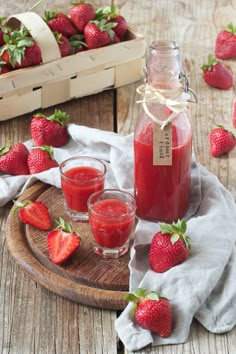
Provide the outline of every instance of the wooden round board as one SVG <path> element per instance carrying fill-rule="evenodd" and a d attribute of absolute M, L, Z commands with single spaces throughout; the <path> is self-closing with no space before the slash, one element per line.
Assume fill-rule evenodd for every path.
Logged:
<path fill-rule="evenodd" d="M 129 253 L 117 259 L 102 259 L 93 252 L 93 241 L 89 223 L 77 223 L 73 222 L 73 229 L 79 233 L 81 238 L 81 244 L 79 248 L 67 261 L 60 265 L 53 264 L 50 259 L 46 241 L 48 231 L 42 231 L 22 223 L 17 214 L 15 216 L 12 209 L 9 215 L 7 223 L 7 242 L 10 252 L 17 262 L 29 276 L 46 288 L 59 295 L 82 304 L 107 309 L 122 310 L 128 303 L 123 299 L 128 290 L 129 278 L 129 271 L 128 267 L 129 257 Z M 70 221 L 64 212 L 62 190 L 39 182 L 37 182 L 20 196 L 19 200 L 36 200 L 41 201 L 48 206 L 52 224 L 52 229 L 57 227 L 56 221 L 61 215 L 65 220 Z"/>

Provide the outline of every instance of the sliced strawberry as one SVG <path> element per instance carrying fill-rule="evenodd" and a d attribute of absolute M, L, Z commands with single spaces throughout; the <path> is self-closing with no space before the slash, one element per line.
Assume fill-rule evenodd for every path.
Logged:
<path fill-rule="evenodd" d="M 37 201 L 32 202 L 28 200 L 23 202 L 15 201 L 14 200 L 15 210 L 14 208 L 14 213 L 18 211 L 19 211 L 19 216 L 22 222 L 26 224 L 32 225 L 34 227 L 38 229 L 45 230 L 49 230 L 51 226 L 51 223 L 48 209 L 46 205 L 41 202 Z"/>
<path fill-rule="evenodd" d="M 72 225 L 66 222 L 60 216 L 58 224 L 59 225 L 57 229 L 50 232 L 47 237 L 47 243 L 49 251 L 50 257 L 53 263 L 58 264 L 63 262 L 71 256 L 80 245 L 80 239 L 77 233 L 72 230 Z"/>

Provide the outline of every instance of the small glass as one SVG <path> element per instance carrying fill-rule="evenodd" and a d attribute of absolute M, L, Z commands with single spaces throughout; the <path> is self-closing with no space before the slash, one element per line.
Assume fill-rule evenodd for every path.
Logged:
<path fill-rule="evenodd" d="M 88 205 L 89 221 L 94 239 L 94 252 L 103 258 L 118 258 L 128 252 L 130 240 L 134 230 L 136 205 L 134 197 L 130 194 L 121 190 L 111 189 L 105 189 L 105 190 L 94 193 L 88 198 Z"/>
<path fill-rule="evenodd" d="M 104 189 L 105 178 L 106 172 L 106 167 L 104 163 L 98 159 L 90 157 L 82 156 L 76 156 L 63 161 L 60 165 L 61 185 L 64 196 L 64 203 L 66 212 L 73 221 L 88 221 L 88 208 L 87 203 L 89 196 L 93 193 Z"/>

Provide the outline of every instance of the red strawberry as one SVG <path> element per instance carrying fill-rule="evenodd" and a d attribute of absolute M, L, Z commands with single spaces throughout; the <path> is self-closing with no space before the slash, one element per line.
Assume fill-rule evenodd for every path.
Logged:
<path fill-rule="evenodd" d="M 96 19 L 106 19 L 108 23 L 109 22 L 115 23 L 115 25 L 113 28 L 113 30 L 120 40 L 123 40 L 128 28 L 127 22 L 125 18 L 124 17 L 120 15 L 120 12 L 118 8 L 113 5 L 109 6 L 107 6 L 96 11 Z"/>
<path fill-rule="evenodd" d="M 77 30 L 70 19 L 66 14 L 54 11 L 50 12 L 51 11 L 45 11 L 45 20 L 52 32 L 57 32 L 68 38 L 77 33 Z"/>
<path fill-rule="evenodd" d="M 100 21 L 92 21 L 87 24 L 84 29 L 85 40 L 88 47 L 88 49 L 93 49 L 97 48 L 102 47 L 111 43 L 112 43 L 114 36 L 114 32 L 112 31 L 112 27 L 114 27 L 115 23 L 107 23 L 104 19 Z"/>
<path fill-rule="evenodd" d="M 12 71 L 6 64 L 6 63 L 1 60 L 0 61 L 0 75 L 4 74 L 8 72 Z"/>
<path fill-rule="evenodd" d="M 220 59 L 227 59 L 231 58 L 236 57 L 236 28 L 230 23 L 231 24 L 227 25 L 226 29 L 222 31 L 218 34 L 216 38 L 215 49 L 215 56 Z"/>
<path fill-rule="evenodd" d="M 172 311 L 171 306 L 169 300 L 165 297 L 154 291 L 147 293 L 146 289 L 139 288 L 135 290 L 135 294 L 130 293 L 125 296 L 125 299 L 134 303 L 133 307 L 133 311 L 136 320 L 139 325 L 162 337 L 167 337 L 171 335 L 172 329 Z"/>
<path fill-rule="evenodd" d="M 88 22 L 94 19 L 95 15 L 95 11 L 92 5 L 83 1 L 71 4 L 74 5 L 70 8 L 69 12 L 71 20 L 79 32 L 83 33 L 84 29 Z"/>
<path fill-rule="evenodd" d="M 232 123 L 234 128 L 236 129 L 236 102 L 234 102 L 233 109 L 233 114 Z"/>
<path fill-rule="evenodd" d="M 225 153 L 227 153 L 234 149 L 236 143 L 236 139 L 233 133 L 229 130 L 225 129 L 223 125 L 217 125 L 217 128 L 213 129 L 210 133 L 209 137 L 210 143 L 210 153 L 213 157 L 217 157 Z"/>
<path fill-rule="evenodd" d="M 62 263 L 67 259 L 79 248 L 80 244 L 80 239 L 77 233 L 73 231 L 71 224 L 64 222 L 63 218 L 59 217 L 59 225 L 57 229 L 50 232 L 47 236 L 47 243 L 49 251 L 50 257 L 53 263 L 58 264 Z"/>
<path fill-rule="evenodd" d="M 6 44 L 1 48 L 0 52 L 0 56 L 3 61 L 9 66 L 15 68 L 20 68 L 32 66 L 40 64 L 41 60 L 41 51 L 39 47 L 35 41 L 31 38 L 28 32 L 25 28 L 21 28 L 20 30 L 16 31 L 12 31 L 9 35 L 5 35 L 4 37 Z"/>
<path fill-rule="evenodd" d="M 27 160 L 29 153 L 28 149 L 26 147 L 23 143 L 18 143 L 13 146 L 5 146 L 1 148 L 0 149 L 0 170 L 5 173 L 7 174 L 14 175 L 28 175 L 29 173 L 29 169 L 27 164 Z"/>
<path fill-rule="evenodd" d="M 54 161 L 53 154 L 53 150 L 51 146 L 43 145 L 44 146 L 36 147 L 32 148 L 32 150 L 29 154 L 28 159 L 28 165 L 30 173 L 30 174 L 34 174 L 42 172 L 58 166 L 58 164 L 55 159 Z"/>
<path fill-rule="evenodd" d="M 57 32 L 54 32 L 54 35 L 58 44 L 60 51 L 62 57 L 64 57 L 72 54 L 72 47 L 70 42 L 68 38 Z"/>
<path fill-rule="evenodd" d="M 203 77 L 205 82 L 209 85 L 218 88 L 226 90 L 232 87 L 233 83 L 233 81 L 232 74 L 227 70 L 225 66 L 221 65 L 223 64 L 219 62 L 211 55 L 209 55 L 208 58 L 208 64 L 206 64 L 202 65 L 201 69 L 203 70 Z"/>
<path fill-rule="evenodd" d="M 32 202 L 28 200 L 24 201 L 25 202 L 14 201 L 15 208 L 14 209 L 14 213 L 19 211 L 19 216 L 22 222 L 26 224 L 32 225 L 34 227 L 38 229 L 45 230 L 49 230 L 51 226 L 51 223 L 48 209 L 46 205 L 44 203 L 37 201 Z"/>
<path fill-rule="evenodd" d="M 69 138 L 67 130 L 67 124 L 69 117 L 66 113 L 56 109 L 54 113 L 48 117 L 40 113 L 35 114 L 31 122 L 31 127 L 30 125 L 32 139 L 34 140 L 35 145 L 40 146 L 45 145 L 49 145 L 55 147 L 59 147 L 67 143 Z"/>
<path fill-rule="evenodd" d="M 185 261 L 189 255 L 190 245 L 190 238 L 185 234 L 187 225 L 185 220 L 179 221 L 178 219 L 177 223 L 168 224 L 160 223 L 160 231 L 156 233 L 153 237 L 149 253 L 149 263 L 152 270 L 156 272 L 164 272 L 172 267 L 181 263 Z"/>
<path fill-rule="evenodd" d="M 87 50 L 87 44 L 84 42 L 85 38 L 83 34 L 78 34 L 71 36 L 69 39 L 72 48 L 72 52 L 73 54 L 81 52 Z"/>

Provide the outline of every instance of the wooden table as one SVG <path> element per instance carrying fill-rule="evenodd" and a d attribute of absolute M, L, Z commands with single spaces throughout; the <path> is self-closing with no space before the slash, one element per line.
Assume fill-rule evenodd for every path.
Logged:
<path fill-rule="evenodd" d="M 130 25 L 145 35 L 146 44 L 156 39 L 176 40 L 180 45 L 184 65 L 192 87 L 198 95 L 198 104 L 191 104 L 191 113 L 194 136 L 194 147 L 198 161 L 217 176 L 236 199 L 236 150 L 221 158 L 212 158 L 209 153 L 208 135 L 214 124 L 219 122 L 232 127 L 231 123 L 233 103 L 235 99 L 235 87 L 227 91 L 210 88 L 202 80 L 200 67 L 206 61 L 208 53 L 213 53 L 215 37 L 220 30 L 235 19 L 236 2 L 228 0 L 221 1 L 211 0 L 175 0 L 138 0 L 128 1 L 118 0 L 114 3 L 119 6 L 123 15 L 125 15 Z M 50 353 L 65 354 L 82 353 L 122 353 L 126 350 L 118 340 L 114 327 L 114 322 L 118 315 L 116 311 L 98 309 L 71 302 L 48 291 L 29 278 L 16 264 L 8 250 L 6 243 L 6 221 L 12 204 L 10 203 L 0 209 L 0 352 L 13 354 Z M 59 108 L 69 113 L 71 122 L 125 134 L 133 131 L 137 116 L 140 108 L 136 103 L 137 98 L 136 89 L 139 83 L 135 83 L 128 86 L 75 100 L 59 105 Z M 161 347 L 140 351 L 140 353 L 207 353 L 225 353 L 236 354 L 235 328 L 229 334 L 215 335 L 208 332 L 195 321 L 192 326 L 188 342 L 182 345 Z M 2 146 L 10 140 L 14 143 L 30 139 L 29 123 L 32 115 L 28 114 L 0 123 L 0 145 Z M 0 14 L 5 15 L 26 11 L 34 4 L 34 0 L 9 0 L 1 3 Z M 51 9 L 66 9 L 70 3 L 62 0 L 45 0 L 38 8 L 37 12 L 42 13 L 44 8 Z M 229 60 L 225 63 L 236 73 L 236 60 Z M 97 6 L 107 5 L 112 1 L 99 0 L 93 2 Z M 44 110 L 45 114 L 53 112 L 55 107 Z"/>

